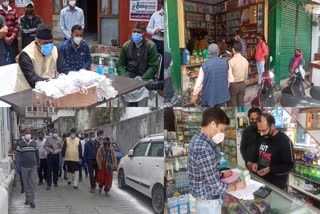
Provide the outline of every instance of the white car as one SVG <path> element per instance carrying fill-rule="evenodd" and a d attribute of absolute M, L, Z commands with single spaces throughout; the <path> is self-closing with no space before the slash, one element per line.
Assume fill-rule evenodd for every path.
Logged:
<path fill-rule="evenodd" d="M 149 136 L 141 140 L 130 150 L 128 154 L 121 159 L 119 164 L 118 171 L 118 184 L 120 188 L 124 188 L 125 186 L 129 186 L 140 192 L 145 195 L 152 199 L 152 204 L 154 212 L 158 214 L 163 213 L 164 207 L 164 138 L 164 134 L 158 134 Z"/>

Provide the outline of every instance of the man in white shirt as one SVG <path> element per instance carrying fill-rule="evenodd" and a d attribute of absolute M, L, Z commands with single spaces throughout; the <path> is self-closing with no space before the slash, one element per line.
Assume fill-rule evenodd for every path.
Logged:
<path fill-rule="evenodd" d="M 38 151 L 39 151 L 40 165 L 39 169 L 38 170 L 39 184 L 37 185 L 43 185 L 43 180 L 46 180 L 47 176 L 47 152 L 45 148 L 44 147 L 46 140 L 47 139 L 43 137 L 43 133 L 41 132 L 38 133 L 38 139 L 34 142 L 36 142 Z"/>
<path fill-rule="evenodd" d="M 152 34 L 152 41 L 156 44 L 157 48 L 157 52 L 163 56 L 164 52 L 164 5 L 163 0 L 159 0 L 159 4 L 161 7 L 161 9 L 160 10 L 155 12 L 151 17 L 149 21 L 149 23 L 147 27 L 147 34 L 148 32 L 151 36 Z M 161 69 L 160 80 L 163 80 L 163 64 L 162 62 Z"/>
<path fill-rule="evenodd" d="M 73 26 L 78 25 L 80 25 L 83 30 L 85 26 L 84 21 L 84 14 L 82 9 L 78 7 L 76 7 L 76 0 L 68 0 L 68 6 L 61 10 L 60 17 L 60 28 L 65 40 L 70 39 L 71 37 L 71 30 Z"/>
<path fill-rule="evenodd" d="M 82 182 L 82 169 L 84 169 L 86 177 L 87 179 L 88 175 L 88 167 L 84 160 L 82 160 L 82 162 L 80 166 L 79 173 L 79 182 Z M 86 142 L 90 141 L 89 140 L 89 136 L 86 132 L 86 134 L 80 138 L 80 142 L 82 147 L 82 157 L 84 157 L 84 149 Z"/>

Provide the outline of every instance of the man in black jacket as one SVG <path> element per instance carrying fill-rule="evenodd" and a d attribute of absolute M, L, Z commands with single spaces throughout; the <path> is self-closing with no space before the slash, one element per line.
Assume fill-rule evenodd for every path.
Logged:
<path fill-rule="evenodd" d="M 293 145 L 291 141 L 287 135 L 280 131 L 275 128 L 275 119 L 272 115 L 268 114 L 262 114 L 258 119 L 257 126 L 260 133 L 263 138 L 259 150 L 259 157 L 257 163 L 253 164 L 252 168 L 253 172 L 255 172 L 261 177 L 267 181 L 273 184 L 281 189 L 285 190 L 287 186 L 288 174 L 293 170 L 295 162 L 294 158 Z"/>
<path fill-rule="evenodd" d="M 251 168 L 253 164 L 257 162 L 258 158 L 258 153 L 260 145 L 260 141 L 261 137 L 257 129 L 257 119 L 261 114 L 262 113 L 260 108 L 256 107 L 252 107 L 248 112 L 248 117 L 250 122 L 250 126 L 247 127 L 243 132 L 242 138 L 241 139 L 240 148 L 241 154 L 245 162 L 246 167 L 251 171 L 252 170 Z"/>
<path fill-rule="evenodd" d="M 22 49 L 23 49 L 33 41 L 35 40 L 36 33 L 36 29 L 38 26 L 38 25 L 43 23 L 42 18 L 39 16 L 35 15 L 34 9 L 34 3 L 31 1 L 30 1 L 25 4 L 25 15 L 21 16 L 19 19 L 20 26 L 20 30 L 22 35 Z"/>

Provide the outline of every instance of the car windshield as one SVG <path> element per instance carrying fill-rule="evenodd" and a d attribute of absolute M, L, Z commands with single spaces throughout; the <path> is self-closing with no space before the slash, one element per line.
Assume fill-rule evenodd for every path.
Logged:
<path fill-rule="evenodd" d="M 112 143 L 113 147 L 114 147 L 115 151 L 119 151 L 119 149 L 116 143 Z"/>

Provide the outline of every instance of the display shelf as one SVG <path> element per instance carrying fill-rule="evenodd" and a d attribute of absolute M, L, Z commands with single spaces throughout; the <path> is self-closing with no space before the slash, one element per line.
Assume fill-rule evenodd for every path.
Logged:
<path fill-rule="evenodd" d="M 202 63 L 197 63 L 193 64 L 185 65 L 180 65 L 187 68 L 194 67 L 202 66 Z"/>
<path fill-rule="evenodd" d="M 298 174 L 294 172 L 291 172 L 292 175 L 295 176 L 302 178 L 306 180 L 308 180 L 312 182 L 320 185 L 320 181 L 315 181 L 314 179 L 306 177 L 302 175 Z"/>
<path fill-rule="evenodd" d="M 296 164 L 301 165 L 307 166 L 320 169 L 320 166 L 315 165 L 311 165 L 306 163 L 302 161 L 295 161 Z"/>
<path fill-rule="evenodd" d="M 289 184 L 290 188 L 291 186 L 292 188 L 297 190 L 315 199 L 320 200 L 320 195 L 318 194 L 319 195 L 315 195 L 307 191 L 306 191 L 300 187 L 296 186 L 293 184 Z"/>

